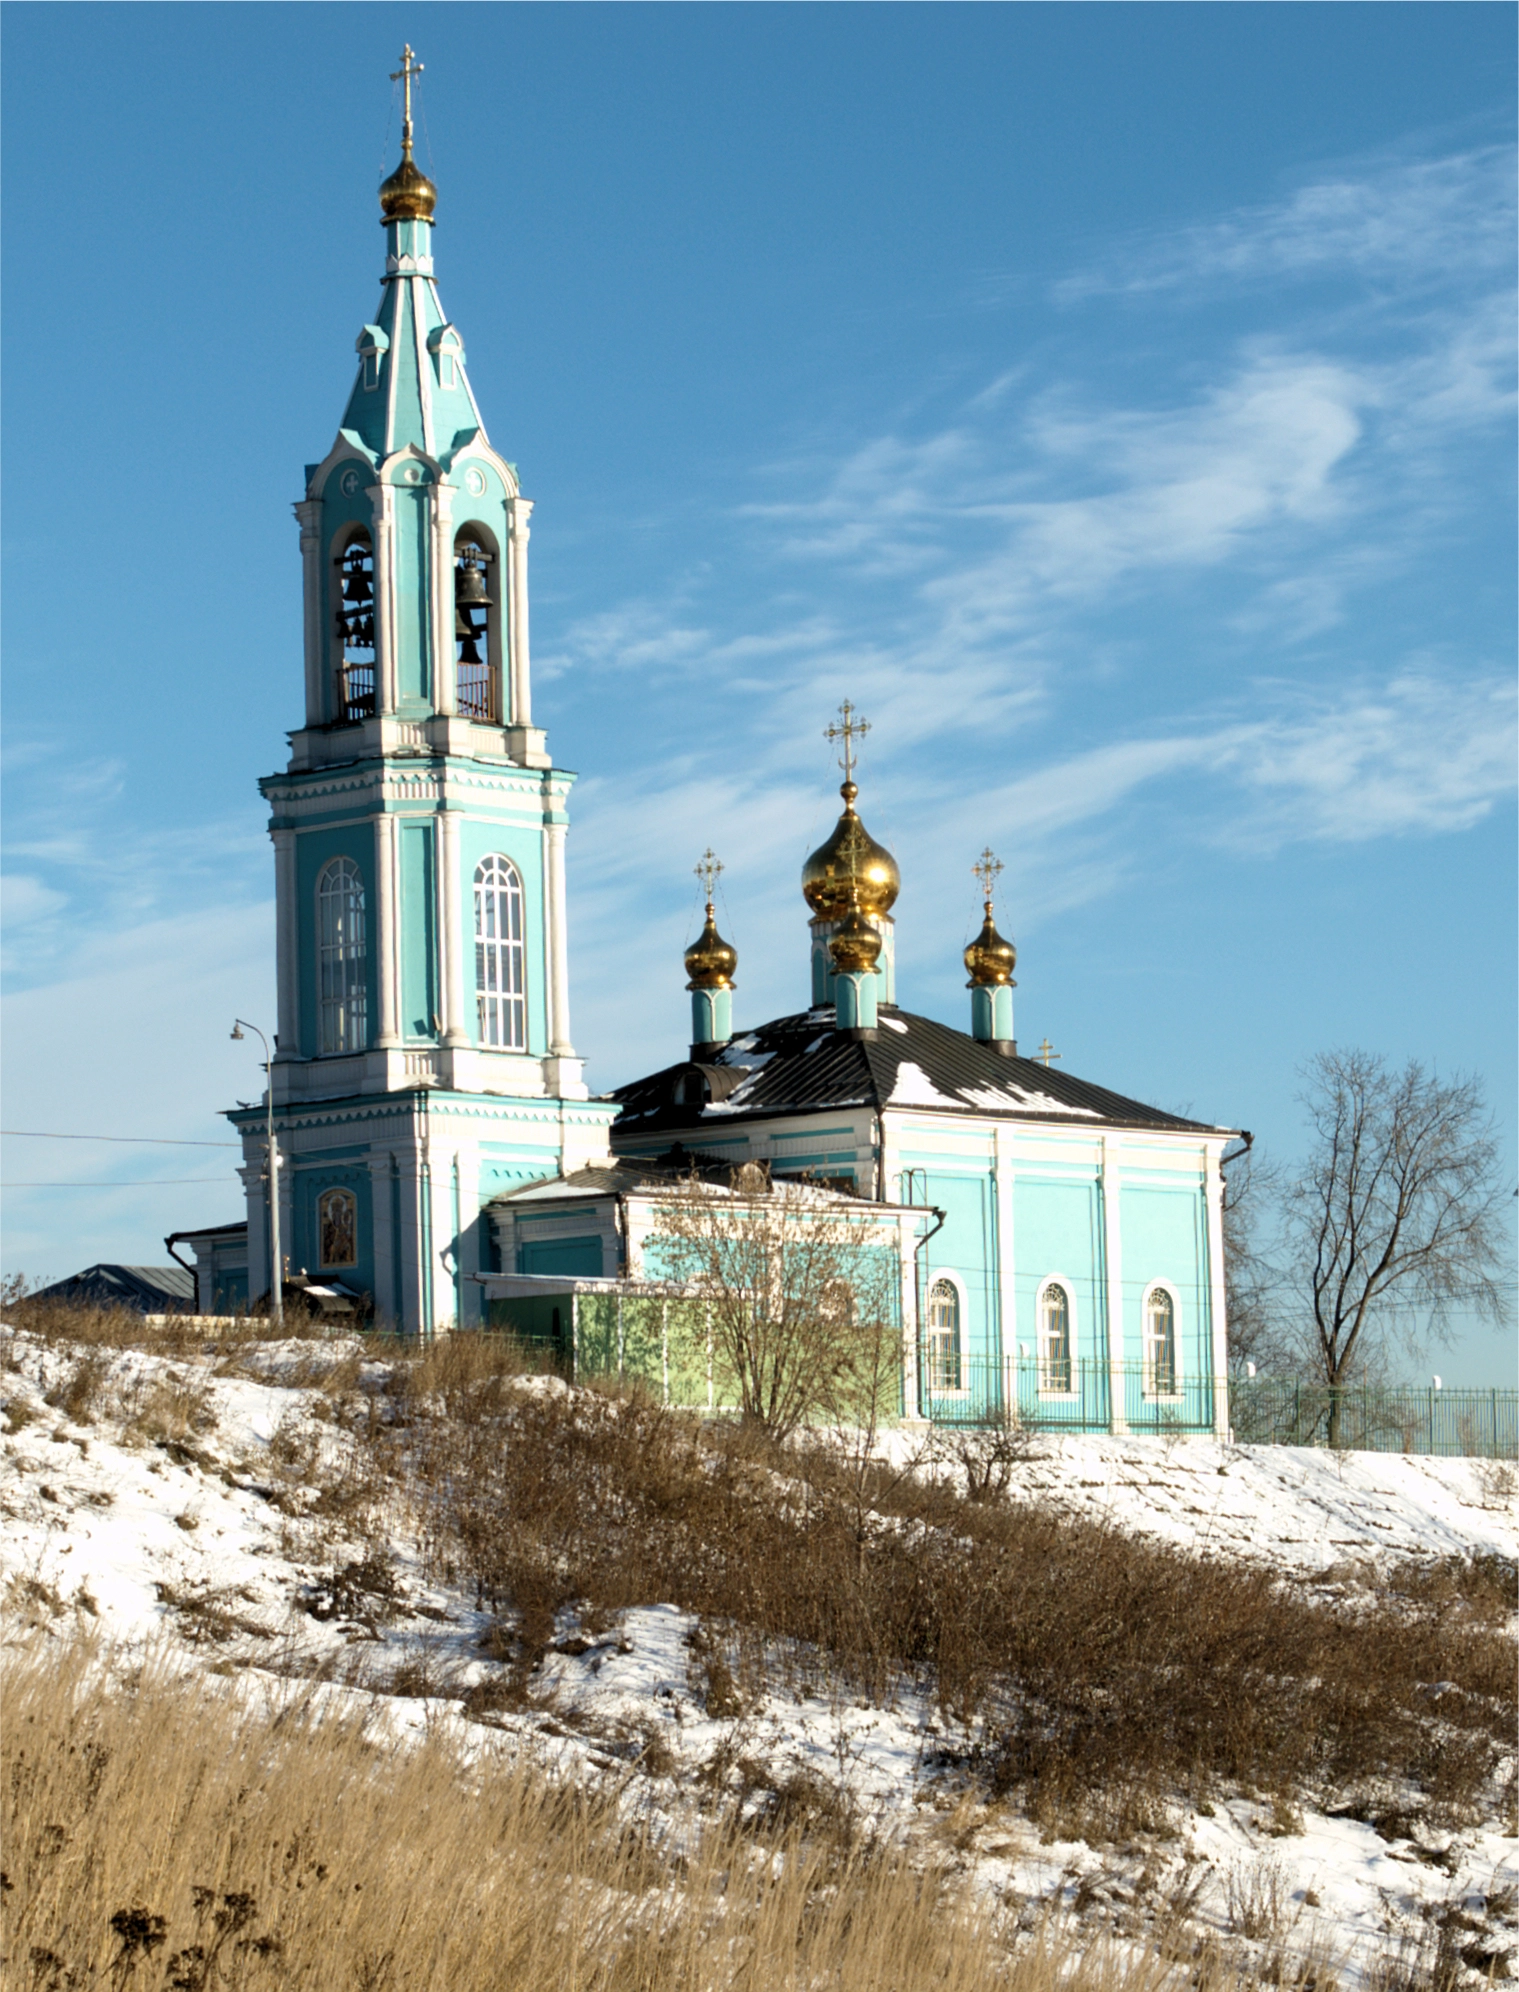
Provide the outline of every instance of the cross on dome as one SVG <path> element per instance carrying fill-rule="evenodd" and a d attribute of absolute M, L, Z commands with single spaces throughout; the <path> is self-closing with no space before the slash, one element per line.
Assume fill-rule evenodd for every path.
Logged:
<path fill-rule="evenodd" d="M 972 871 L 981 883 L 983 897 L 990 911 L 995 881 L 1005 867 L 987 845 L 972 866 Z"/>
<path fill-rule="evenodd" d="M 412 150 L 413 138 L 412 107 L 412 80 L 424 72 L 424 65 L 414 59 L 414 52 L 408 43 L 403 49 L 400 69 L 390 74 L 390 81 L 402 80 L 404 89 L 403 133 L 402 138 L 403 152 L 409 156 Z"/>
<path fill-rule="evenodd" d="M 694 869 L 694 874 L 703 881 L 707 913 L 711 914 L 714 909 L 714 889 L 716 880 L 725 869 L 721 861 L 716 858 L 709 845 Z"/>
<path fill-rule="evenodd" d="M 861 739 L 871 730 L 869 720 L 854 717 L 857 710 L 847 698 L 839 709 L 841 724 L 830 723 L 823 736 L 831 743 L 842 739 L 844 748 L 839 762 L 844 771 L 846 785 L 853 780 L 854 740 Z"/>

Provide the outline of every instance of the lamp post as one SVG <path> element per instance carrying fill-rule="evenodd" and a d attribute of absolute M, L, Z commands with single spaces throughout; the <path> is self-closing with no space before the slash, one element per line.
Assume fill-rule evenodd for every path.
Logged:
<path fill-rule="evenodd" d="M 272 1089 L 272 1059 L 268 1042 L 261 1030 L 236 1018 L 230 1036 L 234 1041 L 242 1041 L 246 1030 L 258 1036 L 265 1052 L 266 1088 L 266 1129 L 270 1220 L 271 1298 L 274 1322 L 278 1328 L 283 1329 L 283 1284 L 279 1216 L 278 1153 L 275 1140 Z"/>

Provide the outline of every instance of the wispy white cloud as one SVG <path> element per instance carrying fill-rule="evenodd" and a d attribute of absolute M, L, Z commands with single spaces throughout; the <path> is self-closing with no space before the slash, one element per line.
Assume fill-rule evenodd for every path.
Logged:
<path fill-rule="evenodd" d="M 1345 274 L 1406 285 L 1508 271 L 1512 264 L 1515 202 L 1514 153 L 1510 145 L 1490 145 L 1436 158 L 1384 160 L 1321 175 L 1277 203 L 1261 204 L 1198 226 L 1135 236 L 1090 268 L 1070 274 L 1056 285 L 1056 297 L 1070 303 L 1102 293 L 1154 293 L 1212 284 L 1232 287 Z"/>

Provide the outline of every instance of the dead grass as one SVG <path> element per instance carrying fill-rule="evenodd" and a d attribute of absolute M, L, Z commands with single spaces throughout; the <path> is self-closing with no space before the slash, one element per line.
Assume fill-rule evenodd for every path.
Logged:
<path fill-rule="evenodd" d="M 1047 1939 L 1014 1953 L 1011 1917 L 963 1893 L 944 1867 L 812 1831 L 816 1794 L 785 1794 L 753 1834 L 727 1817 L 633 1825 L 614 1798 L 595 1799 L 488 1753 L 467 1768 L 439 1734 L 408 1749 L 383 1748 L 361 1719 L 292 1698 L 273 1710 L 147 1666 L 127 1695 L 78 1646 L 8 1657 L 3 1764 L 6 1982 L 59 1991 L 88 1984 L 327 1992 L 498 1992 L 502 1986 L 573 1986 L 579 1992 L 917 1992 L 1055 1992 L 1153 1992 L 1190 1981 L 1219 1986 L 1226 1975 L 1091 1947 L 1081 1957 Z"/>
<path fill-rule="evenodd" d="M 1412 1610 L 1409 1593 L 1345 1602 L 1307 1597 L 1265 1569 L 1196 1558 L 1098 1524 L 869 1470 L 863 1506 L 852 1474 L 824 1447 L 777 1451 L 742 1427 L 705 1425 L 636 1396 L 569 1391 L 549 1378 L 525 1388 L 490 1338 L 458 1338 L 417 1365 L 395 1392 L 396 1417 L 360 1424 L 369 1458 L 404 1482 L 419 1510 L 436 1576 L 473 1585 L 481 1602 L 512 1619 L 525 1646 L 542 1651 L 560 1609 L 673 1602 L 732 1632 L 734 1654 L 703 1661 L 703 1691 L 725 1703 L 758 1651 L 768 1673 L 811 1673 L 813 1686 L 887 1700 L 908 1680 L 929 1685 L 949 1716 L 983 1725 L 973 1764 L 996 1795 L 1017 1794 L 1051 1836 L 1163 1832 L 1175 1797 L 1243 1787 L 1284 1801 L 1354 1802 L 1356 1795 L 1415 1780 L 1414 1806 L 1455 1824 L 1491 1802 L 1491 1775 L 1513 1732 L 1513 1646 L 1494 1616 L 1501 1583 L 1467 1564 L 1439 1579 L 1466 1607 L 1452 1612 L 1433 1594 Z"/>

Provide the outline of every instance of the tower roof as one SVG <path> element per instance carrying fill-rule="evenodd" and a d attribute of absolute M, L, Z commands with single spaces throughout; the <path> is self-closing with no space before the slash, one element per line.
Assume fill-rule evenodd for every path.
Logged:
<path fill-rule="evenodd" d="M 408 447 L 445 459 L 476 433 L 485 441 L 484 426 L 467 379 L 463 341 L 444 311 L 433 272 L 432 229 L 438 190 L 412 159 L 411 80 L 420 70 L 408 46 L 398 76 L 406 79 L 407 106 L 400 164 L 378 190 L 388 245 L 381 301 L 373 321 L 362 328 L 355 343 L 361 363 L 341 426 L 380 462 Z"/>

